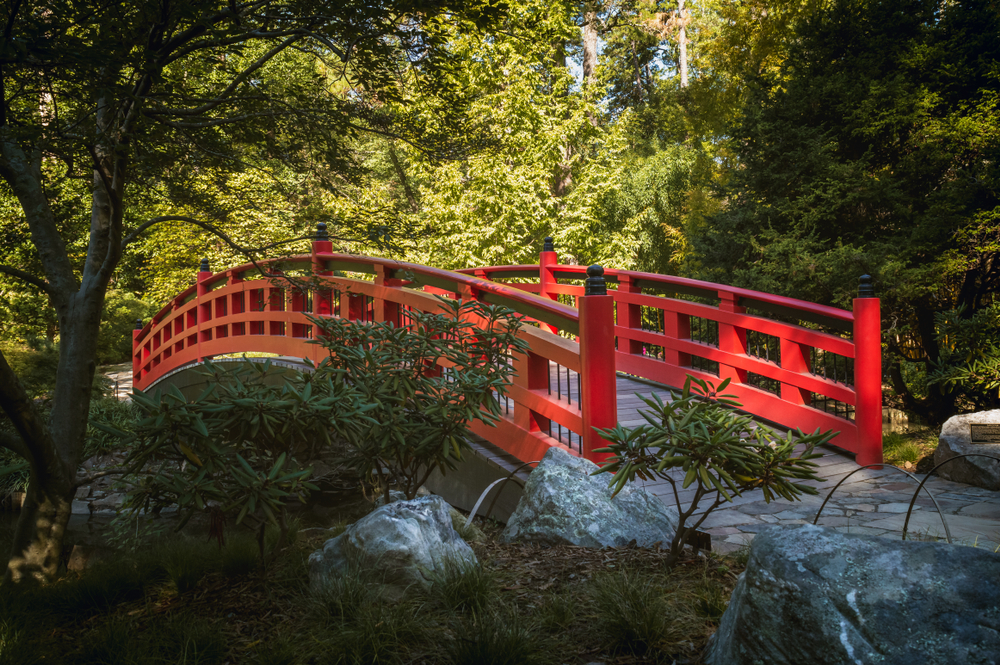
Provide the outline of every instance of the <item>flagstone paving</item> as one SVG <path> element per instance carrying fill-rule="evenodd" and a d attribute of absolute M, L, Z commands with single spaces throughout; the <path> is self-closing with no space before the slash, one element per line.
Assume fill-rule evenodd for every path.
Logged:
<path fill-rule="evenodd" d="M 700 529 L 711 534 L 714 551 L 733 551 L 752 540 L 757 533 L 772 526 L 812 523 L 823 501 L 836 484 L 850 475 L 832 496 L 820 514 L 817 523 L 847 533 L 902 538 L 906 513 L 923 474 L 911 474 L 912 478 L 893 468 L 859 470 L 851 456 L 830 447 L 815 450 L 823 456 L 816 460 L 823 483 L 807 482 L 819 490 L 819 496 L 804 496 L 801 501 L 776 500 L 766 503 L 760 490 L 748 493 L 717 509 L 705 520 Z M 1000 549 L 1000 493 L 932 477 L 914 503 L 907 530 L 907 539 L 946 540 L 946 531 L 942 519 L 947 523 L 953 543 L 996 550 Z M 618 394 L 632 397 L 635 392 L 646 397 L 655 391 L 663 400 L 668 397 L 667 391 L 620 376 L 618 380 Z M 636 425 L 644 422 L 636 409 L 645 405 L 633 398 L 622 404 L 620 396 L 619 421 Z M 667 481 L 653 483 L 637 481 L 671 506 L 675 505 L 673 491 Z M 682 505 L 688 505 L 694 490 L 678 491 Z M 678 470 L 674 475 L 679 490 L 681 475 Z M 928 493 L 934 496 L 941 511 L 940 515 Z"/>

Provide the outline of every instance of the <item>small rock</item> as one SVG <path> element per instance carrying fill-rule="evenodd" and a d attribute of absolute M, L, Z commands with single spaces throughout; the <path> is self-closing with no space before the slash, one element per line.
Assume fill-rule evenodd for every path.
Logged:
<path fill-rule="evenodd" d="M 562 449 L 553 447 L 549 449 L 536 469 L 531 472 L 518 505 L 501 536 L 503 542 L 531 542 L 550 546 L 564 544 L 589 547 L 622 547 L 634 540 L 639 547 L 649 547 L 658 542 L 668 543 L 672 541 L 677 523 L 677 511 L 668 508 L 660 499 L 635 484 L 629 484 L 613 499 L 608 484 L 611 475 L 591 476 L 598 467 L 593 462 L 571 455 Z"/>
<path fill-rule="evenodd" d="M 375 510 L 347 528 L 343 534 L 327 541 L 322 548 L 313 553 L 309 559 L 310 582 L 314 590 L 321 588 L 327 578 L 348 572 L 352 565 L 362 569 L 384 573 L 384 583 L 401 591 L 411 586 L 429 587 L 435 578 L 444 574 L 451 565 L 476 565 L 477 558 L 469 546 L 453 528 L 449 505 L 440 496 L 427 496 L 410 500 L 396 501 Z"/>

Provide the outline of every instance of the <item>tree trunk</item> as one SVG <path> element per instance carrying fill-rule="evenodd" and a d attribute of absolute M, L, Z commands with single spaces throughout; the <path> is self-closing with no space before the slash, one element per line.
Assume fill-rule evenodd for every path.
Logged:
<path fill-rule="evenodd" d="M 582 31 L 583 55 L 583 86 L 585 87 L 592 83 L 596 70 L 598 60 L 597 53 L 598 34 L 597 29 L 597 16 L 594 3 L 587 2 L 584 9 Z"/>
<path fill-rule="evenodd" d="M 678 0 L 679 29 L 678 32 L 679 60 L 678 64 L 680 77 L 680 87 L 684 88 L 688 87 L 688 69 L 686 28 L 687 16 L 687 11 L 685 8 L 685 0 Z"/>
<path fill-rule="evenodd" d="M 58 482 L 43 483 L 32 474 L 15 532 L 9 560 L 4 579 L 17 582 L 29 579 L 43 583 L 53 580 L 58 573 L 66 527 L 70 517 L 75 488 L 63 479 Z"/>

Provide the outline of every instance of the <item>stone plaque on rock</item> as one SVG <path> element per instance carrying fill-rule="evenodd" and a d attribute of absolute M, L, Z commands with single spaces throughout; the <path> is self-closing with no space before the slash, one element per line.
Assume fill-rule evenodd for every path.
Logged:
<path fill-rule="evenodd" d="M 991 423 L 974 423 L 970 425 L 970 437 L 971 443 L 991 443 L 1000 444 L 1000 423 L 995 424 Z"/>
<path fill-rule="evenodd" d="M 943 426 L 939 438 L 939 443 L 934 455 L 935 465 L 953 459 L 955 460 L 940 467 L 936 473 L 945 479 L 963 483 L 994 491 L 1000 490 L 1000 447 L 988 444 L 993 442 L 979 440 L 984 433 L 988 436 L 1000 428 L 1000 409 L 996 409 L 951 417 Z"/>

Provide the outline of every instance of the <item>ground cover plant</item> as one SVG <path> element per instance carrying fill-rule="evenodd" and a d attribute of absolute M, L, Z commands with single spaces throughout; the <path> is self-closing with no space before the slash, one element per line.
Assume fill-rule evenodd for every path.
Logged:
<path fill-rule="evenodd" d="M 617 665 L 666 662 L 695 662 L 718 621 L 717 612 L 705 612 L 704 598 L 717 590 L 727 599 L 742 567 L 735 559 L 716 555 L 686 556 L 667 567 L 668 551 L 638 548 L 590 549 L 566 546 L 551 548 L 499 543 L 500 525 L 484 524 L 485 538 L 472 544 L 481 562 L 480 567 L 452 570 L 444 590 L 392 599 L 383 597 L 377 584 L 379 571 L 359 570 L 314 593 L 307 588 L 306 559 L 331 533 L 324 530 L 300 531 L 265 570 L 254 564 L 237 570 L 227 568 L 227 558 L 257 555 L 253 533 L 232 536 L 221 549 L 217 542 L 185 536 L 169 547 L 153 533 L 148 540 L 118 550 L 82 573 L 67 573 L 49 587 L 3 585 L 0 591 L 0 663 L 112 663 L 119 664 L 164 663 L 321 665 L 327 663 L 581 664 L 596 661 Z M 179 559 L 191 571 L 185 584 L 175 578 Z"/>

